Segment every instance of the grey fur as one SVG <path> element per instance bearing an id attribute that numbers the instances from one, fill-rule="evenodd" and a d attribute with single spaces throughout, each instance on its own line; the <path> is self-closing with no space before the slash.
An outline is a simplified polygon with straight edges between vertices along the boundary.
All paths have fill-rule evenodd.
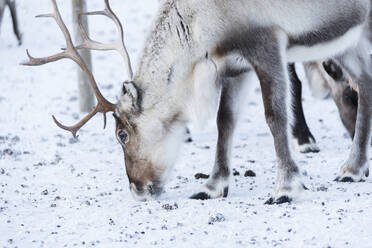
<path id="1" fill-rule="evenodd" d="M 361 9 L 353 9 L 352 11 L 344 13 L 343 15 L 336 19 L 331 21 L 331 22 L 326 24 L 318 30 L 315 30 L 301 35 L 296 37 L 290 37 L 289 46 L 294 45 L 298 45 L 298 44 L 306 46 L 312 46 L 317 44 L 321 42 L 330 41 L 342 35 L 346 32 L 351 28 L 363 23 L 363 17 L 365 11 Z"/>

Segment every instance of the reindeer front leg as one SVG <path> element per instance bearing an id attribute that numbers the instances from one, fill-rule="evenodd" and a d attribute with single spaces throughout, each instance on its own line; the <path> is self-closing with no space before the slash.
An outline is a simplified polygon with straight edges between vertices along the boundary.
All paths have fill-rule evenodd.
<path id="1" fill-rule="evenodd" d="M 196 199 L 203 200 L 223 197 L 227 197 L 229 188 L 230 168 L 231 146 L 232 148 L 233 137 L 234 131 L 238 117 L 240 97 L 245 95 L 244 92 L 247 92 L 244 89 L 248 83 L 243 79 L 247 78 L 243 75 L 232 77 L 224 77 L 221 79 L 222 89 L 217 119 L 218 137 L 214 166 L 210 178 L 200 191 L 192 196 L 191 199 Z"/>
<path id="2" fill-rule="evenodd" d="M 285 58 L 286 41 L 286 37 L 279 37 L 273 32 L 268 31 L 267 33 L 263 31 L 260 35 L 262 42 L 254 40 L 247 42 L 248 46 L 245 52 L 247 58 L 252 64 L 260 81 L 265 111 L 266 120 L 273 136 L 277 158 L 278 168 L 276 183 L 276 189 L 274 195 L 265 204 L 280 204 L 291 201 L 304 187 L 300 180 L 300 173 L 298 168 L 292 157 L 289 145 L 289 122 L 288 117 L 289 101 L 287 100 L 289 95 L 289 77 L 287 67 L 287 62 Z M 250 46 L 251 43 L 261 47 Z"/>

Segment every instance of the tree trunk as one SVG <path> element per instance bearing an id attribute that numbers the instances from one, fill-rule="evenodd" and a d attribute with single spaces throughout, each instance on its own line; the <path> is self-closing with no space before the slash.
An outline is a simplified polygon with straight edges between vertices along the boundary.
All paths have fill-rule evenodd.
<path id="1" fill-rule="evenodd" d="M 78 76 L 79 98 L 80 112 L 89 112 L 93 110 L 95 106 L 95 97 L 92 89 L 89 83 L 87 76 L 79 68 L 77 72 Z M 72 0 L 73 24 L 74 38 L 74 42 L 76 46 L 82 43 L 82 38 L 79 27 L 78 22 L 78 18 L 79 18 L 78 14 L 82 12 L 86 12 L 87 9 L 85 0 Z M 86 49 L 79 51 L 87 66 L 92 72 L 92 67 L 91 52 Z M 88 25 L 88 20 L 86 16 L 82 16 L 81 19 L 83 25 L 89 34 Z"/>

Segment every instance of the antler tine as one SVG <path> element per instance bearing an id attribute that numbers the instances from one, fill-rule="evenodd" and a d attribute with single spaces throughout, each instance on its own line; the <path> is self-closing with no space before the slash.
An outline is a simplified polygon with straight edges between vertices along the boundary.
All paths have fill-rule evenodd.
<path id="1" fill-rule="evenodd" d="M 83 39 L 83 43 L 77 46 L 76 49 L 83 49 L 100 50 L 102 51 L 115 50 L 116 47 L 114 45 L 110 44 L 105 44 L 95 41 L 91 40 L 88 35 L 81 22 L 80 17 L 82 15 L 89 15 L 89 13 L 79 13 L 79 20 L 78 22 L 81 34 Z"/>
<path id="2" fill-rule="evenodd" d="M 57 5 L 56 0 L 51 0 L 54 10 L 54 14 L 47 14 L 37 16 L 39 17 L 50 17 L 54 19 L 58 25 L 64 36 L 66 43 L 66 48 L 61 52 L 54 55 L 42 58 L 36 58 L 30 55 L 29 51 L 27 49 L 27 55 L 30 61 L 22 63 L 22 65 L 31 66 L 37 66 L 57 61 L 63 59 L 70 59 L 77 63 L 82 70 L 86 73 L 89 79 L 90 84 L 94 91 L 95 95 L 97 99 L 97 104 L 94 110 L 86 116 L 79 122 L 73 126 L 66 126 L 62 124 L 53 116 L 53 119 L 58 126 L 63 129 L 71 132 L 75 138 L 77 133 L 80 128 L 84 126 L 90 119 L 98 113 L 102 113 L 104 117 L 104 129 L 106 126 L 106 113 L 108 112 L 115 111 L 116 106 L 103 97 L 98 87 L 94 77 L 92 73 L 88 68 L 80 55 L 77 51 L 73 44 L 70 33 L 67 28 L 63 21 Z"/>
<path id="3" fill-rule="evenodd" d="M 78 137 L 77 132 L 93 117 L 98 113 L 101 112 L 98 105 L 97 105 L 93 111 L 91 112 L 76 124 L 72 126 L 67 126 L 62 124 L 58 121 L 54 115 L 52 115 L 52 117 L 56 125 L 62 129 L 63 129 L 72 133 L 73 137 L 76 138 Z M 107 120 L 105 111 L 104 113 L 103 111 L 104 121 L 104 130 L 106 126 L 106 120 Z"/>
<path id="4" fill-rule="evenodd" d="M 125 45 L 124 38 L 124 32 L 123 27 L 119 19 L 116 15 L 112 10 L 108 0 L 105 0 L 105 8 L 103 11 L 85 12 L 79 14 L 80 16 L 85 15 L 101 15 L 105 16 L 109 18 L 114 22 L 117 27 L 118 31 L 118 36 L 119 38 L 117 42 L 113 44 L 104 44 L 90 39 L 79 18 L 79 25 L 82 35 L 83 39 L 83 43 L 75 48 L 79 49 L 86 49 L 106 51 L 111 50 L 115 50 L 120 53 L 124 60 L 126 64 L 127 71 L 131 80 L 133 77 L 133 72 L 129 55 Z"/>
<path id="5" fill-rule="evenodd" d="M 26 51 L 29 60 L 30 61 L 21 63 L 21 65 L 30 66 L 37 66 L 45 64 L 52 62 L 54 62 L 66 57 L 65 52 L 58 53 L 58 54 L 42 58 L 36 58 L 30 55 L 29 51 L 27 48 Z"/>
<path id="6" fill-rule="evenodd" d="M 96 105 L 96 108 L 90 113 L 86 116 L 80 121 L 76 124 L 72 126 L 66 126 L 62 124 L 58 121 L 54 115 L 52 117 L 57 126 L 67 131 L 71 132 L 74 138 L 78 137 L 77 136 L 77 133 L 80 129 L 82 127 L 95 115 L 98 113 L 98 109 Z"/>
<path id="7" fill-rule="evenodd" d="M 67 50 L 74 50 L 73 42 L 72 41 L 71 36 L 64 22 L 63 21 L 57 5 L 56 0 L 51 0 L 53 5 L 54 11 L 53 17 L 60 28 L 65 38 L 66 42 Z M 40 17 L 44 17 L 44 15 L 40 15 Z M 46 17 L 49 15 L 45 15 Z"/>

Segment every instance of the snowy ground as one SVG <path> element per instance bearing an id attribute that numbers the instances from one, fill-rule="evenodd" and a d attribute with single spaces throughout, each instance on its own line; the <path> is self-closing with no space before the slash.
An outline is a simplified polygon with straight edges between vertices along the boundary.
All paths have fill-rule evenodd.
<path id="1" fill-rule="evenodd" d="M 9 14 L 5 14 L 0 43 L 0 247 L 148 247 L 349 247 L 372 247 L 372 180 L 358 184 L 333 183 L 341 161 L 346 158 L 351 144 L 340 122 L 334 103 L 330 100 L 314 100 L 305 86 L 304 106 L 309 124 L 319 143 L 321 153 L 308 155 L 296 154 L 297 160 L 303 172 L 303 180 L 310 190 L 294 203 L 277 206 L 262 205 L 273 191 L 276 168 L 272 137 L 265 123 L 261 98 L 257 82 L 253 83 L 251 93 L 237 131 L 233 152 L 233 167 L 240 172 L 240 176 L 233 177 L 229 198 L 200 202 L 186 199 L 204 182 L 193 177 L 198 172 L 209 173 L 212 167 L 216 140 L 216 129 L 213 125 L 203 132 L 193 132 L 194 143 L 184 145 L 181 156 L 166 187 L 166 192 L 159 201 L 143 203 L 135 202 L 129 193 L 122 152 L 113 134 L 113 120 L 109 119 L 107 130 L 102 130 L 102 117 L 95 117 L 81 132 L 77 141 L 54 125 L 51 118 L 52 113 L 65 123 L 71 123 L 79 117 L 74 63 L 67 61 L 36 68 L 27 68 L 17 65 L 26 58 L 24 49 L 29 48 L 34 56 L 50 55 L 63 45 L 63 38 L 51 20 L 32 18 L 37 14 L 50 12 L 51 6 L 48 0 L 18 1 L 24 39 L 24 44 L 19 48 L 11 32 Z M 126 39 L 132 57 L 137 61 L 144 37 L 158 4 L 156 0 L 112 0 L 112 5 L 126 26 Z M 105 96 L 114 101 L 125 75 L 121 58 L 114 53 L 94 53 L 95 74 Z M 115 28 L 107 19 L 97 17 L 90 22 L 96 37 L 108 41 L 113 40 Z M 69 1 L 59 1 L 67 23 L 71 24 Z M 89 0 L 89 9 L 102 9 L 102 0 Z M 250 168 L 258 177 L 244 177 L 244 172 Z"/>

